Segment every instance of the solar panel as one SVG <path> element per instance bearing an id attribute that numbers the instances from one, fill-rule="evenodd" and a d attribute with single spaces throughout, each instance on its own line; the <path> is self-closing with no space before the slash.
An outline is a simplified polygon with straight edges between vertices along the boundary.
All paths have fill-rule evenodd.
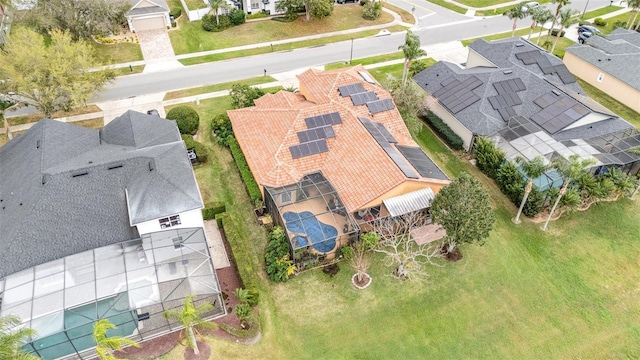
<path id="1" fill-rule="evenodd" d="M 481 99 L 472 91 L 484 83 L 475 76 L 471 76 L 462 81 L 462 82 L 454 78 L 450 78 L 442 82 L 443 86 L 442 88 L 432 94 L 448 109 L 448 110 L 455 114 Z"/>
<path id="2" fill-rule="evenodd" d="M 294 145 L 289 147 L 290 152 L 293 159 L 296 159 L 329 151 L 328 150 L 328 147 L 325 139 L 316 140 Z"/>
<path id="3" fill-rule="evenodd" d="M 366 72 L 362 71 L 358 71 L 358 72 L 365 81 L 372 84 L 376 84 L 375 80 L 372 79 L 370 75 Z"/>
<path id="4" fill-rule="evenodd" d="M 396 145 L 396 147 L 400 152 L 418 172 L 422 177 L 434 178 L 441 179 L 448 179 L 447 177 L 419 147 L 413 147 Z"/>
<path id="5" fill-rule="evenodd" d="M 350 94 L 360 93 L 365 91 L 365 89 L 362 83 L 354 83 L 346 85 L 338 87 L 338 91 L 339 91 L 341 96 L 344 97 L 352 95 Z"/>
<path id="6" fill-rule="evenodd" d="M 353 94 L 350 96 L 353 104 L 355 106 L 363 105 L 364 104 L 371 101 L 378 100 L 378 98 L 375 92 L 374 91 L 370 91 L 368 92 Z"/>
<path id="7" fill-rule="evenodd" d="M 370 113 L 373 114 L 389 110 L 396 108 L 395 107 L 391 99 L 380 99 L 382 100 L 378 100 L 367 102 L 366 104 Z"/>
<path id="8" fill-rule="evenodd" d="M 330 113 L 311 117 L 305 118 L 305 123 L 307 128 L 309 129 L 331 125 L 340 124 L 343 122 L 338 112 Z"/>
<path id="9" fill-rule="evenodd" d="M 575 78 L 564 64 L 561 64 L 554 66 L 555 71 L 560 78 L 560 79 L 564 84 L 568 84 L 576 82 Z"/>
<path id="10" fill-rule="evenodd" d="M 376 127 L 377 127 L 379 132 L 384 136 L 385 140 L 389 142 L 390 143 L 396 143 L 398 142 L 384 125 L 384 124 L 379 123 L 375 122 Z"/>
<path id="11" fill-rule="evenodd" d="M 535 99 L 534 103 L 539 106 L 542 110 L 531 116 L 531 120 L 545 130 L 548 134 L 554 134 L 589 114 L 590 110 L 569 96 L 559 97 L 548 93 Z"/>
<path id="12" fill-rule="evenodd" d="M 403 173 L 406 177 L 415 179 L 419 178 L 418 174 L 407 163 L 405 158 L 399 153 L 397 149 L 392 146 L 386 136 L 380 130 L 384 125 L 382 124 L 371 122 L 371 120 L 362 117 L 358 117 L 359 120 L 370 134 L 386 153 L 389 157 Z"/>

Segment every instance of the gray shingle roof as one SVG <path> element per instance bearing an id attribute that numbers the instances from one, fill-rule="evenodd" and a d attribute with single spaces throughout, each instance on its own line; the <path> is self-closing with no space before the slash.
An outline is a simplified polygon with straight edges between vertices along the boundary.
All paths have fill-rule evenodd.
<path id="1" fill-rule="evenodd" d="M 184 145 L 173 122 L 154 116 L 128 112 L 104 127 L 102 139 L 99 130 L 84 128 L 44 118 L 26 132 L 0 148 L 0 250 L 4 260 L 0 264 L 0 278 L 23 269 L 79 252 L 131 239 L 138 236 L 136 228 L 129 225 L 203 207 L 202 201 Z M 108 143 L 125 139 L 134 140 L 127 144 Z M 124 133 L 119 136 L 113 132 L 117 129 Z"/>
<path id="2" fill-rule="evenodd" d="M 127 12 L 127 15 L 139 15 L 157 13 L 168 12 L 169 8 L 166 0 L 146 0 L 141 2 L 149 2 L 156 5 L 155 6 L 139 7 L 141 6 L 136 7 L 142 0 L 128 0 L 132 8 Z"/>
<path id="3" fill-rule="evenodd" d="M 616 78 L 634 88 L 640 90 L 640 52 L 640 33 L 633 31 L 629 31 L 622 29 L 617 29 L 612 34 L 605 37 L 594 36 L 586 40 L 589 46 L 576 44 L 567 48 L 566 51 L 576 56 L 600 69 L 604 72 Z"/>

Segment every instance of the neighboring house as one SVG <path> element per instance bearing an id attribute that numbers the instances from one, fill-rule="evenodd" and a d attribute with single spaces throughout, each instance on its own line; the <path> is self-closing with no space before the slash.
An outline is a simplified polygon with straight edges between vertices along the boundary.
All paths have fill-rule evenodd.
<path id="1" fill-rule="evenodd" d="M 496 140 L 510 158 L 520 155 L 530 160 L 539 154 L 548 160 L 559 155 L 567 158 L 576 152 L 585 158 L 592 157 L 598 159 L 593 171 L 597 173 L 609 166 L 621 167 L 626 173 L 635 174 L 640 170 L 640 157 L 627 151 L 631 148 L 640 145 L 640 135 L 634 127 L 585 95 L 573 76 L 559 59 L 529 42 L 518 37 L 491 42 L 480 39 L 469 45 L 469 54 L 465 69 L 455 64 L 441 61 L 413 77 L 414 81 L 429 94 L 428 98 L 430 110 L 441 118 L 455 132 L 463 139 L 466 150 L 471 152 L 476 136 L 497 136 L 508 133 L 501 141 Z M 575 148 L 578 143 L 590 143 L 587 148 Z M 533 134 L 545 134 L 535 140 Z M 607 141 L 615 142 L 616 146 L 608 146 Z M 517 128 L 519 132 L 507 131 Z"/>
<path id="2" fill-rule="evenodd" d="M 308 70 L 298 76 L 300 93 L 281 91 L 275 94 L 268 94 L 255 101 L 255 107 L 228 111 L 238 143 L 256 180 L 262 189 L 266 205 L 275 222 L 287 229 L 295 262 L 304 264 L 308 260 L 331 258 L 340 247 L 358 235 L 360 227 L 381 216 L 396 216 L 429 208 L 429 202 L 441 187 L 449 183 L 448 178 L 414 142 L 388 92 L 373 80 L 362 66 L 330 71 Z"/>
<path id="3" fill-rule="evenodd" d="M 640 33 L 619 28 L 604 37 L 594 36 L 586 40 L 586 45 L 574 45 L 567 48 L 563 61 L 572 73 L 627 106 L 640 113 Z"/>
<path id="4" fill-rule="evenodd" d="M 206 316 L 213 317 L 225 314 L 220 288 L 203 228 L 201 210 L 203 204 L 185 147 L 174 122 L 154 116 L 128 111 L 98 131 L 45 118 L 0 148 L 0 254 L 0 316 L 18 315 L 25 326 L 37 330 L 37 336 L 23 348 L 46 360 L 61 358 L 89 358 L 93 356 L 92 325 L 98 318 L 107 318 L 119 328 L 111 333 L 142 341 L 179 329 L 178 324 L 165 320 L 163 310 L 180 307 L 186 295 L 195 294 L 197 301 L 217 304 L 214 311 Z"/>
<path id="5" fill-rule="evenodd" d="M 136 32 L 150 30 L 166 29 L 170 27 L 171 23 L 169 15 L 170 10 L 167 4 L 166 0 L 129 0 L 132 7 L 126 14 L 128 25 L 132 32 Z"/>
<path id="6" fill-rule="evenodd" d="M 279 12 L 275 9 L 280 1 L 274 0 L 240 0 L 236 2 L 238 3 L 240 8 L 244 9 L 245 13 L 249 14 L 253 14 L 261 12 L 266 12 L 272 15 Z"/>

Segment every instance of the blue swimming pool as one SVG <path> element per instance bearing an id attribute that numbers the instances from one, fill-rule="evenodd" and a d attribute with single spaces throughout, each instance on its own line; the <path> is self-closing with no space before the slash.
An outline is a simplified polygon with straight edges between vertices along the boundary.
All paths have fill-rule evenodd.
<path id="1" fill-rule="evenodd" d="M 292 212 L 285 212 L 283 216 L 287 230 L 297 233 L 306 234 L 307 237 L 296 236 L 296 240 L 300 246 L 307 246 L 307 238 L 311 240 L 313 248 L 319 252 L 326 253 L 332 251 L 335 247 L 338 233 L 335 227 L 322 223 L 311 212 L 305 211 L 300 213 Z"/>

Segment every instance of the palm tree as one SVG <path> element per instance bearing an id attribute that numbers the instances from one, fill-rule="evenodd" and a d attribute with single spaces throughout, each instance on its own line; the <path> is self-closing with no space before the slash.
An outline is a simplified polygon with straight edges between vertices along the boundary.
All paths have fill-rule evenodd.
<path id="1" fill-rule="evenodd" d="M 563 184 L 561 188 L 554 204 L 545 223 L 541 228 L 543 231 L 547 231 L 548 224 L 558 204 L 563 196 L 567 191 L 568 185 L 573 181 L 581 177 L 586 173 L 586 169 L 595 163 L 595 159 L 588 159 L 580 160 L 579 155 L 575 154 L 570 156 L 568 161 L 563 158 L 560 158 L 553 162 L 552 166 L 563 178 Z"/>
<path id="2" fill-rule="evenodd" d="M 628 5 L 635 13 L 632 20 L 631 19 L 631 12 L 630 12 L 628 21 L 629 27 L 628 25 L 628 30 L 632 29 L 637 17 L 639 12 L 640 12 L 640 0 L 628 0 Z"/>
<path id="3" fill-rule="evenodd" d="M 406 85 L 408 74 L 408 70 L 410 67 L 412 61 L 420 57 L 428 55 L 421 47 L 420 38 L 409 30 L 407 30 L 405 41 L 403 45 L 399 46 L 398 50 L 401 50 L 404 54 L 405 59 L 402 78 L 402 86 Z"/>
<path id="4" fill-rule="evenodd" d="M 24 327 L 20 328 L 21 320 L 17 317 L 9 314 L 8 316 L 0 317 L 0 359 L 25 360 L 34 360 L 39 359 L 38 357 L 22 350 L 21 347 L 29 338 L 35 336 L 36 334 L 35 330 Z"/>
<path id="5" fill-rule="evenodd" d="M 556 46 L 563 30 L 578 22 L 578 18 L 576 17 L 579 13 L 578 11 L 570 8 L 564 8 L 560 13 L 560 22 L 559 20 L 560 28 L 556 34 L 556 38 L 550 52 L 553 53 Z"/>
<path id="6" fill-rule="evenodd" d="M 106 337 L 107 330 L 116 329 L 116 326 L 107 319 L 103 318 L 94 323 L 93 332 L 93 338 L 97 345 L 95 352 L 101 360 L 114 360 L 118 359 L 113 354 L 113 350 L 120 350 L 124 347 L 129 346 L 140 347 L 139 343 L 121 336 Z"/>
<path id="7" fill-rule="evenodd" d="M 218 324 L 202 319 L 202 315 L 213 310 L 214 306 L 208 302 L 203 303 L 196 307 L 193 303 L 193 299 L 194 295 L 189 295 L 185 298 L 183 308 L 179 310 L 176 309 L 166 310 L 163 314 L 166 319 L 174 319 L 181 323 L 185 330 L 185 337 L 189 348 L 193 349 L 195 354 L 198 355 L 199 351 L 195 337 L 196 327 L 201 328 L 215 330 L 218 328 Z"/>
<path id="8" fill-rule="evenodd" d="M 511 20 L 513 20 L 512 31 L 511 37 L 515 36 L 515 32 L 517 25 L 517 21 L 525 18 L 530 13 L 526 5 L 526 2 L 522 2 L 515 5 L 502 14 L 506 16 Z"/>
<path id="9" fill-rule="evenodd" d="M 211 11 L 215 14 L 216 20 L 216 24 L 219 25 L 219 17 L 220 9 L 227 9 L 231 7 L 227 4 L 226 0 L 208 0 L 211 6 Z"/>
<path id="10" fill-rule="evenodd" d="M 515 160 L 521 167 L 524 172 L 528 178 L 528 180 L 522 200 L 518 211 L 516 216 L 513 220 L 514 223 L 520 223 L 520 216 L 522 212 L 533 186 L 533 180 L 544 174 L 548 168 L 541 156 L 536 157 L 532 161 L 528 161 L 524 158 L 519 156 Z"/>
<path id="11" fill-rule="evenodd" d="M 551 27 L 548 32 L 547 36 L 547 40 L 549 40 L 552 31 L 556 24 L 556 22 L 559 18 L 562 7 L 570 4 L 572 2 L 569 0 L 552 0 L 551 3 L 556 4 L 557 4 L 557 6 L 555 14 L 552 20 L 553 20 Z"/>
<path id="12" fill-rule="evenodd" d="M 539 43 L 543 29 L 544 24 L 553 18 L 553 14 L 550 10 L 545 7 L 538 7 L 533 9 L 532 16 L 532 20 L 533 20 L 530 31 L 529 36 L 527 39 L 528 41 L 531 36 L 535 26 L 540 25 L 540 29 L 536 44 L 540 44 Z"/>

